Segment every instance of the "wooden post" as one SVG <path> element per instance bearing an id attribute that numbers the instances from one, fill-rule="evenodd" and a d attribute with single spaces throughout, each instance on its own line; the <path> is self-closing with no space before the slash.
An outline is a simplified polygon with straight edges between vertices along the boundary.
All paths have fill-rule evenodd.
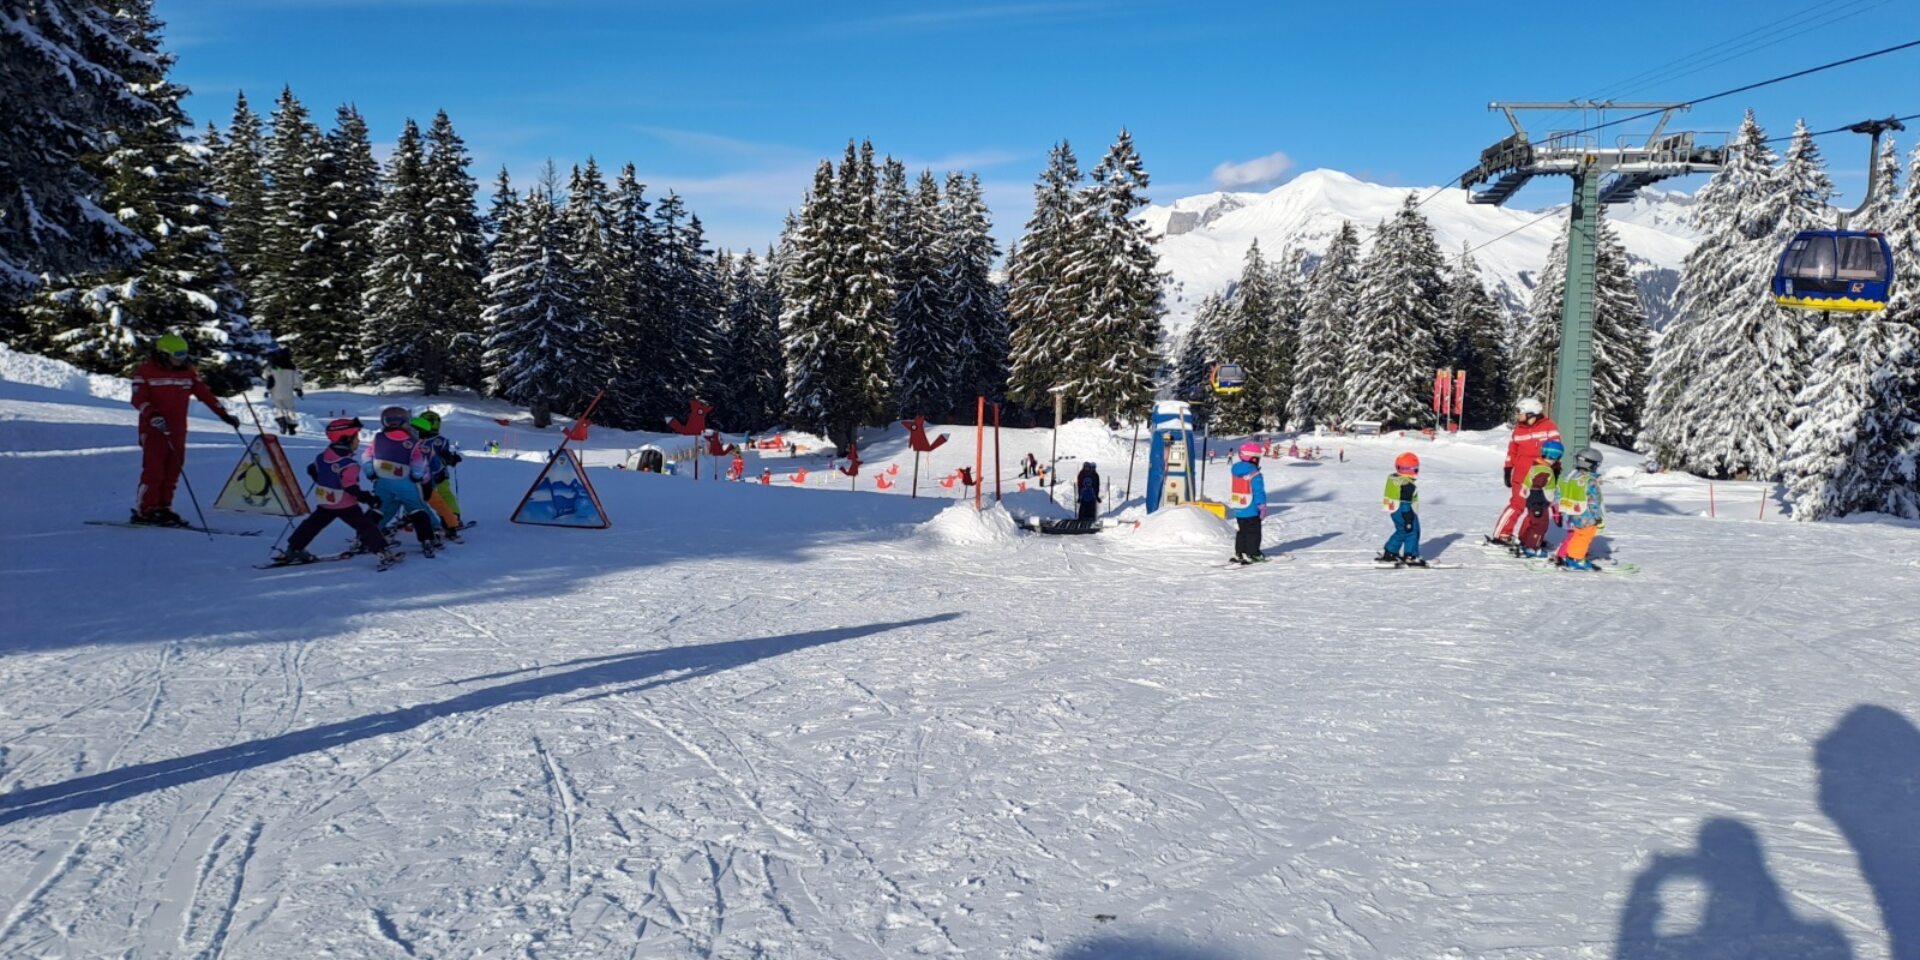
<path id="1" fill-rule="evenodd" d="M 1131 487 L 1135 466 L 1140 428 L 1140 421 L 1136 420 L 1133 433 L 1133 439 L 1129 455 L 1129 466 L 1126 489 L 1122 504 L 1131 500 Z"/>
<path id="2" fill-rule="evenodd" d="M 993 405 L 994 420 L 995 478 L 995 498 L 997 504 L 1002 498 L 1002 459 L 1000 440 L 1000 404 L 996 401 Z"/>
<path id="3" fill-rule="evenodd" d="M 979 395 L 977 399 L 976 424 L 976 461 L 974 475 L 976 510 L 983 509 L 982 489 L 984 485 L 984 433 L 985 401 L 984 395 Z"/>
<path id="4" fill-rule="evenodd" d="M 1710 518 L 1717 517 L 1715 508 L 1714 487 L 1711 481 L 1709 483 L 1709 502 L 1710 508 L 1709 512 Z"/>
<path id="5" fill-rule="evenodd" d="M 913 477 L 912 482 L 912 498 L 917 499 L 917 489 L 918 475 L 920 471 L 920 466 L 921 454 L 915 450 Z"/>

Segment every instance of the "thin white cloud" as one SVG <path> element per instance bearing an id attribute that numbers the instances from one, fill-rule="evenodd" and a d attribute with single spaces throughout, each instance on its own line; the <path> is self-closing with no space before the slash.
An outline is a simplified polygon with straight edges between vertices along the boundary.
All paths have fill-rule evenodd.
<path id="1" fill-rule="evenodd" d="M 1212 181 L 1216 188 L 1224 190 L 1238 190 L 1276 184 L 1294 165 L 1293 160 L 1283 152 L 1276 151 L 1270 154 L 1240 162 L 1223 162 L 1212 170 Z"/>
<path id="2" fill-rule="evenodd" d="M 1057 2 L 1037 2 L 987 5 L 967 7 L 949 7 L 870 17 L 825 25 L 820 32 L 831 35 L 952 28 L 1018 22 L 1067 21 L 1114 13 L 1114 3 L 1083 0 L 1057 0 Z"/>

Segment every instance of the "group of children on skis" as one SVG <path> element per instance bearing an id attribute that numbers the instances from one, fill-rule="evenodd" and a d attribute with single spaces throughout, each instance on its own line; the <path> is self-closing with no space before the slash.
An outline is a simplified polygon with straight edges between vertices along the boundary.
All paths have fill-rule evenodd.
<path id="1" fill-rule="evenodd" d="M 380 427 L 373 439 L 366 465 L 372 471 L 372 491 L 362 488 L 363 470 L 357 455 L 363 423 L 359 418 L 336 418 L 326 425 L 327 446 L 308 468 L 318 506 L 295 530 L 275 563 L 285 565 L 316 562 L 320 558 L 306 550 L 315 537 L 336 520 L 344 521 L 357 532 L 360 552 L 377 553 L 382 569 L 403 557 L 388 541 L 388 531 L 410 524 L 418 540 L 422 556 L 432 558 L 445 541 L 460 542 L 461 520 L 449 470 L 462 459 L 440 432 L 441 417 L 431 409 L 413 417 L 405 407 L 389 406 L 382 410 Z M 377 517 L 362 504 L 378 511 Z"/>
<path id="2" fill-rule="evenodd" d="M 1556 425 L 1545 416 L 1542 402 L 1529 397 L 1516 404 L 1516 422 L 1503 469 L 1503 481 L 1511 497 L 1487 543 L 1509 549 L 1516 557 L 1553 558 L 1556 564 L 1575 570 L 1596 570 L 1588 555 L 1594 538 L 1604 527 L 1604 507 L 1597 476 L 1602 454 L 1590 447 L 1575 453 L 1573 471 L 1562 474 L 1565 449 Z M 1421 463 L 1415 453 L 1400 453 L 1383 489 L 1382 504 L 1394 528 L 1375 561 L 1400 566 L 1426 567 L 1421 555 L 1417 479 Z M 1263 445 L 1250 441 L 1240 446 L 1238 462 L 1233 465 L 1228 508 L 1237 525 L 1234 563 L 1246 565 L 1266 561 L 1261 549 L 1261 525 L 1266 512 L 1266 490 L 1259 466 Z M 1567 531 L 1555 550 L 1547 546 L 1548 527 L 1564 525 Z"/>

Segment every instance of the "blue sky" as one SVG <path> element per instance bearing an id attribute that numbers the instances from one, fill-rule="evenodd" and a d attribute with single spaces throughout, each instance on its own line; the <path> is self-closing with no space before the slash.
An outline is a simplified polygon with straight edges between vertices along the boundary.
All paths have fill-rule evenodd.
<path id="1" fill-rule="evenodd" d="M 1525 4 L 1208 2 L 1204 0 L 1060 0 L 858 3 L 829 0 L 157 0 L 195 121 L 226 123 L 240 88 L 263 113 L 285 83 L 326 123 L 339 102 L 354 101 L 371 124 L 382 156 L 404 120 L 446 109 L 474 152 L 483 185 L 502 164 L 523 182 L 550 156 L 563 167 L 593 154 L 605 168 L 634 161 L 654 194 L 677 189 L 722 245 L 766 245 L 808 184 L 813 166 L 858 136 L 918 167 L 973 169 L 984 179 L 1001 237 L 1016 235 L 1049 144 L 1065 136 L 1090 167 L 1122 125 L 1134 131 L 1161 201 L 1223 187 L 1262 190 L 1304 170 L 1328 166 L 1386 184 L 1445 183 L 1508 129 L 1488 100 L 1557 100 L 1584 96 L 1682 100 L 1920 37 L 1920 4 L 1909 0 L 1709 0 L 1705 3 Z M 1876 115 L 1920 113 L 1920 48 L 1698 107 L 1680 126 L 1729 131 L 1751 105 L 1771 132 L 1785 134 L 1800 115 L 1818 130 Z M 1866 146 L 1849 136 L 1822 141 L 1842 191 L 1858 196 Z M 1559 188 L 1528 188 L 1514 203 L 1539 206 L 1562 199 Z"/>

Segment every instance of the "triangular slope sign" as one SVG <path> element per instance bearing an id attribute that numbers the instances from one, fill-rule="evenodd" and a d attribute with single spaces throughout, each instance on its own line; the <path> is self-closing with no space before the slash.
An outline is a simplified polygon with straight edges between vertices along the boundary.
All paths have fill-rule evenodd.
<path id="1" fill-rule="evenodd" d="M 251 441 L 215 501 L 215 508 L 285 517 L 298 517 L 309 513 L 309 507 L 275 435 L 260 434 Z"/>
<path id="2" fill-rule="evenodd" d="M 584 469 L 574 452 L 563 447 L 552 456 L 536 481 L 516 508 L 510 519 L 514 523 L 597 529 L 610 527 L 610 522 Z"/>

